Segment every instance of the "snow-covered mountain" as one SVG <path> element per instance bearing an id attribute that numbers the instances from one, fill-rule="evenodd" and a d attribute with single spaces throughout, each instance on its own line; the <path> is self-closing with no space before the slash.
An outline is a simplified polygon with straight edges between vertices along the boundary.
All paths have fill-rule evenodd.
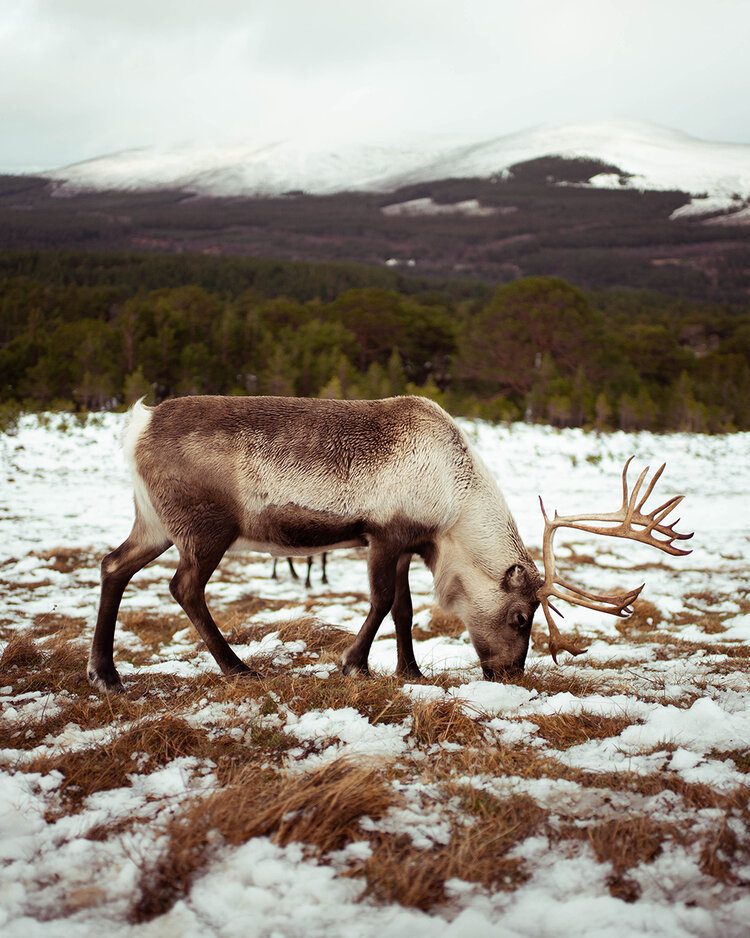
<path id="1" fill-rule="evenodd" d="M 621 121 L 615 122 L 547 125 L 475 142 L 422 141 L 408 146 L 373 146 L 352 143 L 337 148 L 291 140 L 242 146 L 128 150 L 53 170 L 46 175 L 61 182 L 67 189 L 141 189 L 170 186 L 210 195 L 276 195 L 300 189 L 317 195 L 342 191 L 393 191 L 405 184 L 452 177 L 492 177 L 513 164 L 548 155 L 594 158 L 616 166 L 630 177 L 624 185 L 641 189 L 674 189 L 711 197 L 711 211 L 733 204 L 733 197 L 750 198 L 750 145 L 704 141 L 673 130 L 639 122 Z M 591 185 L 611 186 L 623 184 L 617 176 L 605 175 L 593 179 Z"/>

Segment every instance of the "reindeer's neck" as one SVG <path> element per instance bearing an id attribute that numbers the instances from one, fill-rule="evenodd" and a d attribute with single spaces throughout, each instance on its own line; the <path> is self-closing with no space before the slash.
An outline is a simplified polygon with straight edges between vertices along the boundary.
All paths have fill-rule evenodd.
<path id="1" fill-rule="evenodd" d="M 435 586 L 440 605 L 447 609 L 455 606 L 455 594 L 463 589 L 473 594 L 496 590 L 508 568 L 515 563 L 533 568 L 533 562 L 521 539 L 514 519 L 501 492 L 492 477 L 478 479 L 475 487 L 466 499 L 457 522 L 438 540 L 433 567 Z"/>

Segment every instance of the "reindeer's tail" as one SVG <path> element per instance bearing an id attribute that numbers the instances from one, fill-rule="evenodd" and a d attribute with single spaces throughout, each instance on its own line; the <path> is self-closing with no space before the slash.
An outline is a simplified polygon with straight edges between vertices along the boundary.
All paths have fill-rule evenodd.
<path id="1" fill-rule="evenodd" d="M 129 412 L 123 436 L 123 447 L 126 459 L 130 469 L 133 484 L 136 513 L 136 525 L 140 526 L 144 534 L 155 543 L 170 539 L 152 501 L 148 486 L 139 469 L 136 450 L 139 442 L 148 429 L 152 418 L 153 408 L 144 404 L 142 397 L 133 406 Z"/>

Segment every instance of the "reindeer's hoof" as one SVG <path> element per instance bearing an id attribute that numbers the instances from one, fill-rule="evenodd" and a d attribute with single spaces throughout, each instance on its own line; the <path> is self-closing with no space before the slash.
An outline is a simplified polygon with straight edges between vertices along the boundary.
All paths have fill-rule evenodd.
<path id="1" fill-rule="evenodd" d="M 416 665 L 402 668 L 397 668 L 396 675 L 399 678 L 407 681 L 424 679 L 426 677 Z"/>
<path id="2" fill-rule="evenodd" d="M 346 654 L 342 657 L 341 664 L 341 671 L 346 676 L 358 678 L 368 678 L 371 676 L 366 662 L 360 662 L 355 659 L 348 660 Z"/>
<path id="3" fill-rule="evenodd" d="M 90 664 L 87 669 L 87 677 L 90 684 L 101 693 L 124 693 L 124 687 L 118 672 L 113 665 L 105 667 L 96 668 Z"/>
<path id="4" fill-rule="evenodd" d="M 259 672 L 241 662 L 232 666 L 223 672 L 224 677 L 233 678 L 256 678 L 261 676 Z"/>

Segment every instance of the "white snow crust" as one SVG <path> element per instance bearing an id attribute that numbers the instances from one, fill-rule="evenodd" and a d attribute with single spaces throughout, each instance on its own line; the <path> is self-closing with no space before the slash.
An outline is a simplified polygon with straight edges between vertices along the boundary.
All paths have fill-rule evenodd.
<path id="1" fill-rule="evenodd" d="M 393 191 L 403 185 L 438 179 L 499 176 L 515 163 L 549 155 L 595 158 L 615 166 L 630 177 L 624 185 L 640 189 L 681 191 L 730 201 L 736 193 L 743 198 L 750 196 L 750 145 L 704 141 L 674 130 L 636 121 L 611 121 L 594 123 L 549 124 L 483 140 L 420 140 L 392 145 L 352 143 L 331 149 L 324 143 L 305 140 L 259 141 L 229 147 L 127 150 L 50 171 L 46 175 L 64 184 L 64 189 L 132 189 L 172 187 L 215 196 L 276 195 L 299 191 L 320 194 L 348 191 Z M 621 186 L 619 175 L 603 173 L 592 178 L 591 185 L 604 187 Z"/>

